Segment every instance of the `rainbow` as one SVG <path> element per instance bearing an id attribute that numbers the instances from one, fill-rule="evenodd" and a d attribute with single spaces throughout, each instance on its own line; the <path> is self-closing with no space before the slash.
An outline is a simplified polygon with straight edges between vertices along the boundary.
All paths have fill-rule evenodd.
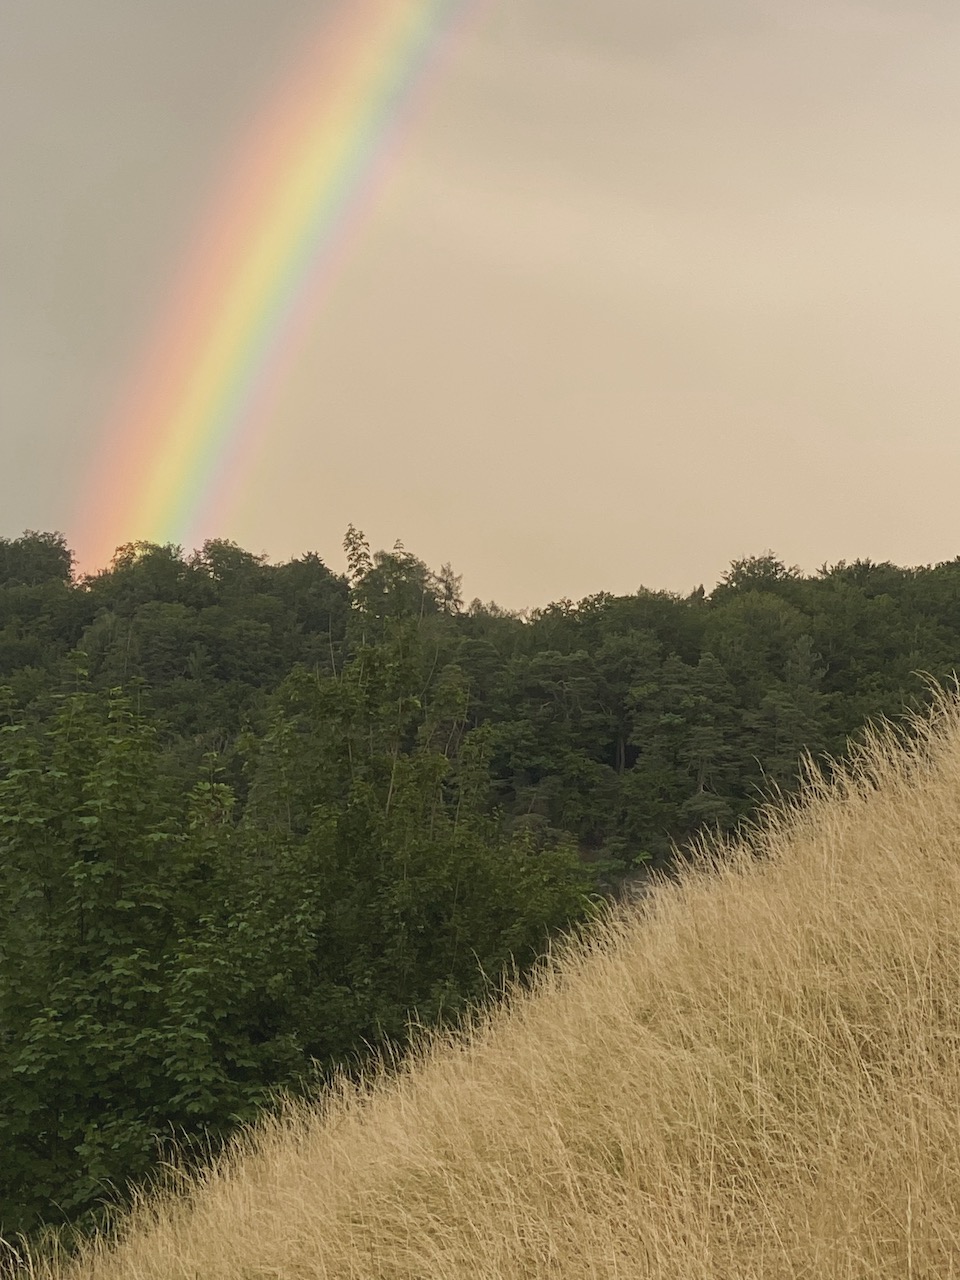
<path id="1" fill-rule="evenodd" d="M 199 226 L 135 376 L 106 428 L 79 516 L 78 561 L 87 568 L 105 566 L 119 543 L 137 540 L 192 546 L 200 524 L 220 519 L 246 477 L 252 453 L 269 434 L 271 411 L 317 314 L 367 220 L 440 54 L 485 0 L 342 0 L 333 19 L 325 23 L 304 59 L 249 130 Z"/>

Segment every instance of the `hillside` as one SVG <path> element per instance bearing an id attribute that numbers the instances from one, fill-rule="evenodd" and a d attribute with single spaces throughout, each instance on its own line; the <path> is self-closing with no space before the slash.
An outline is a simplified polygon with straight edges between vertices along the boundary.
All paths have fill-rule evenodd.
<path id="1" fill-rule="evenodd" d="M 603 922 L 544 969 L 535 987 L 458 1039 L 440 1040 L 360 1092 L 350 1087 L 261 1127 L 179 1198 L 150 1200 L 129 1219 L 114 1252 L 94 1247 L 69 1275 L 84 1280 L 254 1280 L 575 1278 L 615 1278 L 948 1277 L 960 1269 L 960 785 L 960 702 L 943 698 L 906 747 L 889 733 L 869 735 L 866 747 L 830 785 L 812 776 L 800 802 L 767 815 L 748 842 L 656 889 L 642 904 Z"/>

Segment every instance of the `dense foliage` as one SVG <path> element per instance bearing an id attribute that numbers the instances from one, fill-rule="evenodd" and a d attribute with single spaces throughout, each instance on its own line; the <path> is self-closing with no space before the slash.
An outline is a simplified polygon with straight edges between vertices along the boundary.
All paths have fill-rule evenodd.
<path id="1" fill-rule="evenodd" d="M 109 571 L 77 580 L 63 538 L 43 533 L 0 542 L 0 999 L 0 1236 L 89 1217 L 108 1191 L 148 1174 L 170 1140 L 204 1149 L 267 1103 L 274 1089 L 308 1086 L 314 1071 L 356 1064 L 371 1047 L 404 1040 L 411 1019 L 434 1024 L 488 992 L 512 966 L 528 968 L 551 934 L 589 910 L 590 894 L 669 850 L 706 822 L 729 830 L 774 786 L 793 787 L 801 751 L 838 753 L 865 720 L 923 702 L 926 674 L 949 680 L 960 650 L 960 560 L 920 570 L 856 561 L 803 577 L 770 554 L 736 563 L 712 593 L 599 595 L 519 615 L 475 601 L 466 609 L 450 566 L 435 574 L 401 547 L 373 554 L 353 527 L 345 539 L 349 573 L 335 576 L 315 554 L 276 566 L 227 542 L 209 542 L 196 554 L 141 543 L 120 549 Z"/>

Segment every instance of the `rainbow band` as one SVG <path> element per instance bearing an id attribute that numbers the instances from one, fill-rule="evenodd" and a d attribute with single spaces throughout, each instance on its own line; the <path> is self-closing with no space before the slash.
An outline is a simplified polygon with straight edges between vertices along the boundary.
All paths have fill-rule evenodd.
<path id="1" fill-rule="evenodd" d="M 268 431 L 269 411 L 299 353 L 306 333 L 369 210 L 429 66 L 460 18 L 479 8 L 481 0 L 343 0 L 339 19 L 324 30 L 302 66 L 255 125 L 201 229 L 134 386 L 107 433 L 105 455 L 96 468 L 96 495 L 84 515 L 85 531 L 77 541 L 81 562 L 103 566 L 121 540 L 191 544 L 199 521 L 219 517 L 242 477 L 250 453 Z"/>

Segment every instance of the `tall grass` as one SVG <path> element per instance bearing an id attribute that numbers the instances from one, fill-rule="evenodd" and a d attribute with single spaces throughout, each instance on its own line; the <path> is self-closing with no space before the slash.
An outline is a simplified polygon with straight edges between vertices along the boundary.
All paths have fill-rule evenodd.
<path id="1" fill-rule="evenodd" d="M 890 730 L 879 731 L 830 784 L 812 769 L 801 802 L 769 812 L 742 846 L 702 845 L 696 865 L 633 908 L 612 915 L 552 959 L 529 991 L 459 1036 L 426 1043 L 392 1074 L 329 1092 L 314 1109 L 299 1106 L 262 1125 L 177 1196 L 144 1198 L 113 1246 L 95 1242 L 74 1265 L 34 1266 L 32 1274 L 87 1280 L 521 1280 L 552 1277 L 764 1280 L 881 1277 L 934 1280 L 960 1275 L 960 706 L 944 696 L 905 746 Z"/>

